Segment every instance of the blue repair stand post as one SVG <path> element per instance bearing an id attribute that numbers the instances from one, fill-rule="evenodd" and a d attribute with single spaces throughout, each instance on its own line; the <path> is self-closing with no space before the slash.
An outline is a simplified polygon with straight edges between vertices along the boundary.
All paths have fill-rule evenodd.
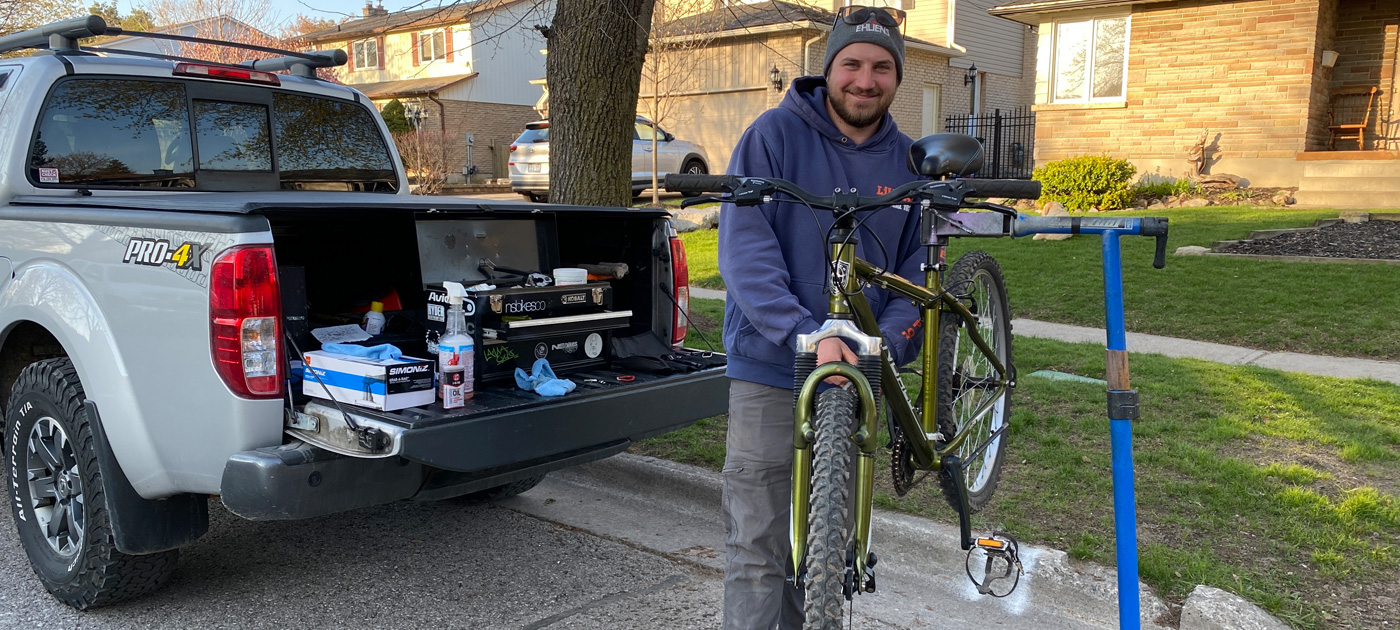
<path id="1" fill-rule="evenodd" d="M 1102 232 L 1102 241 L 1107 343 L 1106 370 L 1108 409 L 1110 421 L 1117 574 L 1120 628 L 1124 630 L 1140 630 L 1139 578 L 1132 442 L 1132 420 L 1138 416 L 1137 392 L 1130 387 L 1123 298 L 1123 286 L 1119 238 L 1121 232 L 1110 230 Z"/>

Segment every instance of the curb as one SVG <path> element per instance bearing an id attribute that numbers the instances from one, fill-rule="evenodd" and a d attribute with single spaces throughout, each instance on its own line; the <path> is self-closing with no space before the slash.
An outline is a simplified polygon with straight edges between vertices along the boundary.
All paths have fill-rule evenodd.
<path id="1" fill-rule="evenodd" d="M 568 472 L 594 482 L 622 488 L 641 488 L 636 491 L 685 504 L 687 509 L 718 511 L 721 499 L 721 475 L 707 469 L 646 456 L 625 453 L 572 469 Z M 1038 586 L 1037 596 L 1070 609 L 1093 606 L 1105 606 L 1117 610 L 1116 569 L 1098 564 L 1071 560 L 1064 551 L 1022 544 L 1022 557 L 1026 564 L 1025 580 Z M 1192 590 L 1182 607 L 1179 630 L 1286 630 L 1288 626 L 1248 601 L 1216 588 L 1201 585 Z M 905 567 L 923 565 L 918 556 L 948 555 L 938 550 L 950 543 L 958 556 L 956 527 L 910 515 L 876 508 L 874 529 L 896 563 Z M 1156 620 L 1169 618 L 1171 609 L 1146 585 L 1139 581 L 1143 626 L 1163 628 Z M 912 563 L 899 556 L 914 556 Z"/>

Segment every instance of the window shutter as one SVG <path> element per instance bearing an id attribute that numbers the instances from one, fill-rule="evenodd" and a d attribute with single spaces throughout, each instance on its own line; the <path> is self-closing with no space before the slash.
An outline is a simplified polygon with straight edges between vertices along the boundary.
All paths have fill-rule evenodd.
<path id="1" fill-rule="evenodd" d="M 347 65 L 349 71 L 353 72 L 355 70 L 355 66 L 354 43 L 352 42 L 347 45 L 346 51 L 349 57 Z"/>
<path id="2" fill-rule="evenodd" d="M 449 64 L 454 61 L 453 27 L 449 25 L 449 26 L 445 28 L 445 34 L 446 60 Z"/>
<path id="3" fill-rule="evenodd" d="M 376 37 L 376 43 L 378 67 L 379 71 L 385 69 L 385 55 L 384 42 L 385 38 L 382 36 Z"/>
<path id="4" fill-rule="evenodd" d="M 413 33 L 410 35 L 411 39 L 411 48 L 412 66 L 420 66 L 420 57 L 421 33 Z"/>

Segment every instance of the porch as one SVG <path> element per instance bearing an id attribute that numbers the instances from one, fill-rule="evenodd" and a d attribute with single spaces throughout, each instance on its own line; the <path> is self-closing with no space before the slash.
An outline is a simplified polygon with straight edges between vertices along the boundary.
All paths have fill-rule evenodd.
<path id="1" fill-rule="evenodd" d="M 1373 209 L 1400 208 L 1400 150 L 1371 150 L 1299 152 L 1295 159 L 1302 173 L 1295 199 L 1299 205 L 1320 206 L 1343 209 Z"/>

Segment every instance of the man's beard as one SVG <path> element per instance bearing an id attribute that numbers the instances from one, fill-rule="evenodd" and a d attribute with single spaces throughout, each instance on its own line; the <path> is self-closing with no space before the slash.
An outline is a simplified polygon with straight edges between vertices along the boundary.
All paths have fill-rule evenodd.
<path id="1" fill-rule="evenodd" d="M 874 109 L 867 112 L 859 112 L 847 106 L 848 99 L 852 96 L 844 91 L 840 93 L 828 93 L 828 99 L 837 115 L 845 122 L 855 128 L 865 128 L 881 120 L 888 110 L 892 103 L 894 93 L 881 94 Z"/>

